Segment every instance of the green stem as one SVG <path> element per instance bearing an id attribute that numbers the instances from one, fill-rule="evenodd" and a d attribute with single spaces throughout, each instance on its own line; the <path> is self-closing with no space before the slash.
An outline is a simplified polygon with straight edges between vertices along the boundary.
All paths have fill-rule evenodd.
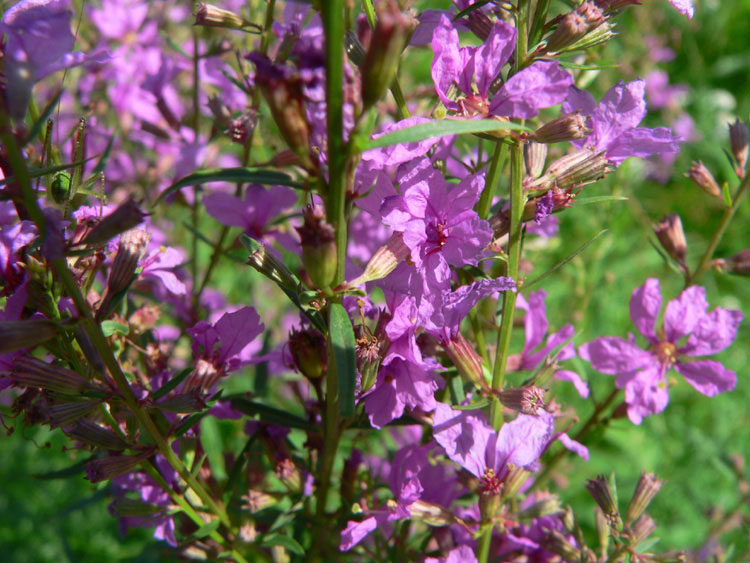
<path id="1" fill-rule="evenodd" d="M 499 182 L 500 175 L 504 165 L 504 151 L 505 143 L 497 140 L 486 178 L 485 186 L 481 194 L 477 207 L 477 212 L 481 219 L 488 219 L 491 207 Z"/>
<path id="2" fill-rule="evenodd" d="M 329 178 L 327 194 L 327 221 L 334 226 L 337 248 L 337 271 L 332 287 L 339 285 L 344 279 L 347 238 L 346 209 L 345 154 L 343 136 L 343 93 L 342 89 L 343 79 L 343 58 L 344 54 L 343 41 L 344 36 L 343 15 L 343 0 L 327 0 L 322 12 L 325 37 L 327 126 L 328 148 L 328 170 Z"/>
<path id="3" fill-rule="evenodd" d="M 510 150 L 511 165 L 510 226 L 508 249 L 508 275 L 517 282 L 521 255 L 522 215 L 524 203 L 524 198 L 522 186 L 523 166 L 522 149 L 520 145 L 513 145 Z M 493 371 L 492 387 L 499 390 L 503 387 L 510 344 L 517 292 L 507 291 L 503 295 L 503 305 L 501 326 L 498 332 L 496 353 Z M 490 408 L 490 424 L 497 430 L 502 424 L 502 406 L 497 398 L 493 398 Z"/>
<path id="4" fill-rule="evenodd" d="M 710 267 L 713 256 L 723 236 L 735 214 L 750 184 L 750 174 L 747 174 L 740 184 L 736 192 L 731 205 L 725 209 L 718 226 L 712 236 L 706 249 L 692 275 L 690 275 L 686 281 L 686 286 L 694 285 L 697 281 Z"/>

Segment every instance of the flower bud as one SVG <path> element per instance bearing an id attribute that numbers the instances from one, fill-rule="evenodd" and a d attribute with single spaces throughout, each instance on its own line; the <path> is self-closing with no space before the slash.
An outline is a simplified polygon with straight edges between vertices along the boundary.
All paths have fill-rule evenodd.
<path id="1" fill-rule="evenodd" d="M 118 250 L 113 262 L 109 276 L 107 286 L 107 295 L 115 295 L 126 289 L 132 281 L 139 263 L 143 257 L 152 235 L 141 229 L 133 229 L 122 234 L 120 238 Z"/>
<path id="2" fill-rule="evenodd" d="M 482 9 L 474 9 L 466 17 L 466 23 L 470 30 L 480 39 L 484 42 L 488 39 L 492 29 L 493 23 L 489 16 Z"/>
<path id="3" fill-rule="evenodd" d="M 541 193 L 552 187 L 563 189 L 588 184 L 600 179 L 607 175 L 613 168 L 602 151 L 598 153 L 588 149 L 583 149 L 564 156 L 550 164 L 545 174 L 536 180 L 525 182 L 524 189 L 533 193 Z"/>
<path id="4" fill-rule="evenodd" d="M 375 252 L 368 262 L 362 275 L 345 285 L 348 287 L 352 287 L 360 285 L 367 282 L 384 278 L 394 270 L 402 261 L 408 257 L 410 253 L 409 249 L 403 241 L 403 234 L 399 232 L 395 232 L 386 243 Z"/>
<path id="5" fill-rule="evenodd" d="M 277 503 L 277 499 L 273 496 L 263 492 L 251 490 L 240 499 L 243 501 L 243 508 L 247 508 L 252 513 L 256 513 Z"/>
<path id="6" fill-rule="evenodd" d="M 205 392 L 211 388 L 220 378 L 224 373 L 223 369 L 219 370 L 210 362 L 200 357 L 196 362 L 195 366 L 183 383 L 182 389 L 183 393 L 189 393 L 194 391 L 201 392 Z"/>
<path id="7" fill-rule="evenodd" d="M 344 460 L 340 482 L 340 492 L 344 505 L 350 505 L 354 496 L 357 476 L 361 465 L 363 461 L 363 456 L 361 451 L 357 448 L 353 448 L 349 457 Z"/>
<path id="8" fill-rule="evenodd" d="M 558 52 L 572 46 L 582 39 L 589 33 L 605 23 L 605 19 L 601 11 L 593 2 L 587 1 L 582 4 L 562 18 L 555 31 L 547 40 L 547 44 L 546 48 L 547 52 Z"/>
<path id="9" fill-rule="evenodd" d="M 315 286 L 321 289 L 329 288 L 335 277 L 338 263 L 334 229 L 325 219 L 320 209 L 308 204 L 303 212 L 304 224 L 296 229 L 300 236 L 300 242 L 302 249 L 302 261 L 306 271 Z"/>
<path id="10" fill-rule="evenodd" d="M 345 38 L 345 46 L 348 58 L 353 63 L 358 67 L 361 67 L 365 57 L 366 52 L 364 47 L 357 34 L 351 30 L 347 30 Z M 368 34 L 368 38 L 372 35 Z"/>
<path id="11" fill-rule="evenodd" d="M 310 127 L 307 121 L 301 79 L 295 71 L 286 66 L 272 63 L 268 58 L 259 53 L 251 53 L 248 57 L 256 66 L 255 82 L 265 99 L 282 136 L 291 149 L 302 159 L 304 167 L 310 169 L 313 165 L 310 153 Z"/>
<path id="12" fill-rule="evenodd" d="M 508 464 L 509 472 L 505 479 L 504 485 L 502 493 L 502 498 L 505 500 L 515 497 L 519 492 L 528 479 L 531 473 L 522 467 L 516 467 L 512 464 Z"/>
<path id="13" fill-rule="evenodd" d="M 374 105 L 393 81 L 411 24 L 410 18 L 400 11 L 398 4 L 393 0 L 387 0 L 378 11 L 376 25 L 367 51 L 362 62 L 361 70 L 362 78 L 362 101 L 365 109 L 369 108 Z"/>
<path id="14" fill-rule="evenodd" d="M 109 215 L 105 217 L 89 231 L 82 241 L 75 246 L 97 246 L 105 243 L 120 234 L 134 228 L 139 225 L 147 214 L 140 209 L 134 199 L 131 197 L 120 205 Z"/>
<path id="15" fill-rule="evenodd" d="M 556 361 L 547 356 L 542 363 L 524 384 L 543 388 L 553 376 L 559 367 Z"/>
<path id="16" fill-rule="evenodd" d="M 651 501 L 659 491 L 663 484 L 653 473 L 648 473 L 642 472 L 634 493 L 626 510 L 625 517 L 625 524 L 629 525 L 637 519 L 645 510 Z"/>
<path id="17" fill-rule="evenodd" d="M 55 428 L 72 424 L 76 421 L 85 417 L 99 405 L 100 401 L 77 401 L 75 402 L 67 402 L 47 405 L 42 408 L 42 413 L 46 422 L 51 428 Z"/>
<path id="18" fill-rule="evenodd" d="M 508 408 L 527 415 L 537 415 L 539 411 L 544 410 L 544 389 L 533 386 L 525 386 L 523 387 L 508 388 L 501 391 L 495 391 L 496 395 L 504 406 Z"/>
<path id="19" fill-rule="evenodd" d="M 78 440 L 106 450 L 123 450 L 128 448 L 129 444 L 113 432 L 87 419 L 79 419 L 71 426 L 64 428 L 63 432 L 72 439 Z"/>
<path id="20" fill-rule="evenodd" d="M 723 266 L 727 268 L 729 272 L 744 276 L 750 276 L 750 248 L 741 251 L 730 258 L 723 263 Z"/>
<path id="21" fill-rule="evenodd" d="M 555 119 L 545 124 L 534 132 L 531 137 L 539 143 L 553 143 L 570 141 L 575 139 L 579 139 L 584 137 L 588 131 L 585 126 L 585 120 L 578 110 L 576 112 L 565 115 Z"/>
<path id="22" fill-rule="evenodd" d="M 50 364 L 32 356 L 24 355 L 15 359 L 9 377 L 17 386 L 37 388 L 69 395 L 78 395 L 84 391 L 96 389 L 94 385 L 73 371 L 63 367 Z"/>
<path id="23" fill-rule="evenodd" d="M 635 547 L 648 538 L 657 527 L 655 521 L 647 514 L 643 514 L 630 529 L 631 542 L 631 546 Z"/>
<path id="24" fill-rule="evenodd" d="M 206 4 L 200 3 L 196 12 L 194 25 L 209 27 L 215 27 L 235 29 L 240 29 L 244 27 L 244 21 L 240 16 L 230 11 L 223 9 L 211 4 Z"/>
<path id="25" fill-rule="evenodd" d="M 547 145 L 531 141 L 524 145 L 524 161 L 525 163 L 527 176 L 535 178 L 539 177 L 543 172 L 546 161 L 548 150 Z"/>
<path id="26" fill-rule="evenodd" d="M 609 480 L 604 475 L 600 475 L 595 478 L 587 481 L 585 486 L 593 498 L 604 514 L 612 528 L 619 528 L 621 521 L 617 501 L 616 492 L 610 484 Z"/>
<path id="27" fill-rule="evenodd" d="M 447 342 L 443 342 L 444 347 L 447 354 L 464 380 L 469 382 L 486 392 L 490 392 L 490 388 L 484 377 L 484 373 L 482 365 L 482 359 L 471 344 L 465 339 L 460 332 L 456 338 L 450 338 Z"/>
<path id="28" fill-rule="evenodd" d="M 357 367 L 361 376 L 360 386 L 362 395 L 370 390 L 376 382 L 382 359 L 380 342 L 378 338 L 371 334 L 366 334 L 356 340 L 356 351 Z"/>
<path id="29" fill-rule="evenodd" d="M 282 483 L 288 489 L 293 492 L 298 493 L 302 493 L 302 477 L 299 470 L 291 459 L 287 457 L 277 462 L 274 468 L 275 475 Z"/>
<path id="30" fill-rule="evenodd" d="M 207 105 L 213 116 L 217 126 L 223 129 L 229 126 L 231 119 L 231 113 L 227 105 L 222 100 L 220 96 L 214 94 L 209 97 Z"/>
<path id="31" fill-rule="evenodd" d="M 127 473 L 133 469 L 151 454 L 111 456 L 94 459 L 86 464 L 86 479 L 93 483 L 111 479 L 120 475 Z"/>
<path id="32" fill-rule="evenodd" d="M 60 331 L 60 327 L 52 321 L 44 319 L 27 319 L 29 320 L 7 321 L 0 322 L 0 354 L 5 354 L 26 348 L 32 348 L 42 343 L 59 335 Z"/>
<path id="33" fill-rule="evenodd" d="M 749 149 L 748 130 L 748 124 L 737 119 L 734 124 L 729 124 L 729 133 L 732 153 L 735 159 L 736 165 L 735 172 L 740 179 L 744 179 L 748 158 Z"/>
<path id="34" fill-rule="evenodd" d="M 257 114 L 254 110 L 250 110 L 239 117 L 230 121 L 227 128 L 227 132 L 232 142 L 244 145 L 250 137 L 257 124 Z"/>
<path id="35" fill-rule="evenodd" d="M 547 534 L 542 541 L 542 545 L 544 549 L 562 557 L 562 561 L 581 561 L 581 552 L 564 534 L 557 530 L 549 530 Z"/>
<path id="36" fill-rule="evenodd" d="M 325 339 L 319 331 L 311 328 L 304 328 L 300 330 L 293 329 L 289 336 L 288 344 L 290 353 L 294 362 L 296 369 L 308 379 L 313 380 L 320 378 L 327 370 L 327 365 L 326 346 Z"/>
<path id="37" fill-rule="evenodd" d="M 706 193 L 723 201 L 721 189 L 708 168 L 700 161 L 694 161 L 685 176 L 689 178 Z"/>
<path id="38" fill-rule="evenodd" d="M 417 500 L 409 506 L 410 518 L 419 520 L 431 526 L 439 527 L 446 526 L 453 524 L 456 520 L 453 514 L 438 505 L 421 500 Z M 389 504 L 395 501 L 389 500 Z"/>
<path id="39" fill-rule="evenodd" d="M 518 518 L 524 520 L 526 519 L 537 518 L 548 515 L 561 513 L 562 507 L 560 500 L 557 496 L 552 495 L 538 498 L 534 503 L 518 512 Z"/>
<path id="40" fill-rule="evenodd" d="M 247 263 L 260 273 L 278 285 L 287 294 L 291 293 L 295 294 L 299 283 L 292 273 L 283 262 L 270 252 L 266 250 L 265 245 L 254 240 L 249 237 L 244 237 L 241 242 L 252 251 Z"/>
<path id="41" fill-rule="evenodd" d="M 658 224 L 654 226 L 654 232 L 657 238 L 668 255 L 675 260 L 684 271 L 688 268 L 685 261 L 686 255 L 686 241 L 680 217 L 676 213 L 665 216 Z"/>

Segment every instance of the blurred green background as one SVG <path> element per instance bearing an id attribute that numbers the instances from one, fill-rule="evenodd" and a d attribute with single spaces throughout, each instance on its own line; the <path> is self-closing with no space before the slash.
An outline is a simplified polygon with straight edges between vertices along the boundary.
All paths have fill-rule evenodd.
<path id="1" fill-rule="evenodd" d="M 584 195 L 623 195 L 629 200 L 576 207 L 561 214 L 561 236 L 542 245 L 528 244 L 527 255 L 539 274 L 554 265 L 606 226 L 609 231 L 546 283 L 548 314 L 552 330 L 572 321 L 580 332 L 578 344 L 603 335 L 625 336 L 634 329 L 627 314 L 630 292 L 648 277 L 659 277 L 665 302 L 680 293 L 683 282 L 649 243 L 651 225 L 667 213 L 680 213 L 687 236 L 689 264 L 695 265 L 718 221 L 722 209 L 682 176 L 692 160 L 702 159 L 720 182 L 728 181 L 733 190 L 737 184 L 724 152 L 728 149 L 727 123 L 737 117 L 747 118 L 750 108 L 750 0 L 694 0 L 697 15 L 689 21 L 672 9 L 665 0 L 648 0 L 618 17 L 618 36 L 599 52 L 597 63 L 617 65 L 591 77 L 588 89 L 598 98 L 618 80 L 631 80 L 657 68 L 666 71 L 672 84 L 686 84 L 690 89 L 678 106 L 653 112 L 647 119 L 649 127 L 671 123 L 684 111 L 694 120 L 697 138 L 686 143 L 664 183 L 646 180 L 651 164 L 630 160 L 603 182 L 586 188 Z M 624 418 L 613 422 L 606 433 L 590 442 L 591 461 L 571 460 L 560 468 L 569 481 L 563 498 L 574 506 L 593 542 L 593 503 L 583 487 L 585 479 L 615 470 L 624 507 L 642 469 L 654 472 L 667 482 L 649 510 L 659 526 L 657 550 L 700 548 L 731 512 L 740 509 L 744 520 L 719 534 L 719 543 L 731 549 L 728 561 L 748 561 L 749 507 L 742 500 L 729 457 L 737 453 L 750 463 L 750 351 L 750 321 L 744 321 L 736 344 L 716 358 L 739 375 L 735 391 L 709 399 L 699 394 L 677 376 L 670 392 L 670 402 L 664 414 L 649 417 L 637 428 Z M 0 560 L 9 562 L 120 561 L 165 561 L 170 551 L 152 539 L 150 530 L 132 530 L 123 538 L 116 522 L 107 512 L 106 487 L 92 485 L 80 478 L 47 481 L 32 476 L 68 467 L 75 462 L 72 452 L 65 452 L 59 431 L 25 433 L 19 425 L 14 433 L 0 440 Z M 750 280 L 708 272 L 702 279 L 711 305 L 750 310 Z M 717 256 L 727 257 L 750 246 L 750 202 L 745 201 L 717 251 Z M 610 377 L 593 372 L 584 361 L 573 365 L 590 383 L 594 397 L 602 398 L 610 388 Z M 410 52 L 410 74 L 417 80 L 428 79 L 431 54 L 424 50 Z M 653 62 L 644 42 L 649 35 L 676 52 L 671 62 Z M 222 266 L 222 285 L 237 292 L 237 269 L 228 263 Z M 592 407 L 561 387 L 562 399 L 580 407 L 579 416 L 584 420 Z M 451 3 L 424 1 L 418 7 L 445 7 Z M 552 3 L 560 11 L 564 3 Z"/>

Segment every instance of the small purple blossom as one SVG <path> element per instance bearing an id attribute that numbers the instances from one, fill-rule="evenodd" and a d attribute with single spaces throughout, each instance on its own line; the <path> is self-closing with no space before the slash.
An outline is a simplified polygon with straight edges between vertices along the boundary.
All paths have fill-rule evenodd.
<path id="1" fill-rule="evenodd" d="M 592 96 L 587 92 L 571 86 L 567 99 L 562 106 L 564 112 L 569 113 L 577 111 L 588 117 L 586 126 L 593 131 L 586 137 L 572 143 L 579 148 L 587 147 L 597 151 L 603 151 L 611 163 L 618 167 L 626 158 L 633 156 L 644 158 L 657 154 L 661 155 L 676 154 L 679 150 L 678 140 L 668 128 L 662 127 L 651 129 L 638 126 L 647 113 L 644 97 L 646 85 L 645 81 L 640 79 L 626 84 L 621 81 L 610 89 L 597 105 Z"/>
<path id="2" fill-rule="evenodd" d="M 486 41 L 479 47 L 459 47 L 458 32 L 447 16 L 443 15 L 433 34 L 432 45 L 435 54 L 432 65 L 432 74 L 438 95 L 445 106 L 466 116 L 489 115 L 531 118 L 537 115 L 539 110 L 562 102 L 573 81 L 571 75 L 561 68 L 557 61 L 538 61 L 512 76 L 494 93 L 493 85 L 505 63 L 509 60 L 515 48 L 516 29 L 502 21 L 494 24 Z M 454 83 L 464 95 L 454 102 L 448 95 L 448 90 Z"/>
<path id="3" fill-rule="evenodd" d="M 709 396 L 734 389 L 737 375 L 717 361 L 693 358 L 716 354 L 728 347 L 734 340 L 743 317 L 741 311 L 718 308 L 706 313 L 708 305 L 703 287 L 691 286 L 666 305 L 663 329 L 656 330 L 656 322 L 662 303 L 659 280 L 651 278 L 634 290 L 630 302 L 630 315 L 633 322 L 649 343 L 645 350 L 637 346 L 632 335 L 627 340 L 617 337 L 598 338 L 580 347 L 578 355 L 591 363 L 593 368 L 601 372 L 617 376 L 616 386 L 624 389 L 629 419 L 639 425 L 644 417 L 664 411 L 668 401 L 668 388 L 666 374 L 673 367 L 700 393 Z"/>
<path id="4" fill-rule="evenodd" d="M 425 292 L 448 289 L 450 284 L 450 266 L 461 267 L 469 264 L 476 265 L 482 251 L 491 240 L 492 232 L 488 222 L 480 219 L 473 209 L 483 186 L 483 178 L 474 174 L 453 187 L 436 171 L 430 169 L 404 190 L 402 195 L 389 197 L 382 203 L 381 212 L 384 223 L 403 235 L 404 242 L 411 252 L 411 258 L 425 282 Z"/>

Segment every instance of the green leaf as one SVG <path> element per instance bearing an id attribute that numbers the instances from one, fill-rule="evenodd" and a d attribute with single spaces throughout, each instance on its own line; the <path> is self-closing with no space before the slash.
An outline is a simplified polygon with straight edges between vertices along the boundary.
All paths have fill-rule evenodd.
<path id="1" fill-rule="evenodd" d="M 106 338 L 114 334 L 125 335 L 129 334 L 129 327 L 127 324 L 115 321 L 107 320 L 101 322 L 101 328 L 103 333 Z"/>
<path id="2" fill-rule="evenodd" d="M 592 238 L 586 242 L 566 258 L 538 277 L 531 281 L 523 284 L 522 289 L 525 290 L 531 287 L 544 279 L 556 271 L 575 258 L 579 254 L 583 252 L 587 247 L 605 233 L 609 229 L 603 229 Z"/>
<path id="3" fill-rule="evenodd" d="M 315 429 L 314 425 L 302 418 L 282 410 L 249 400 L 243 397 L 227 397 L 230 401 L 232 408 L 250 416 L 258 415 L 261 421 L 289 428 L 296 428 L 304 430 L 311 430 Z"/>
<path id="4" fill-rule="evenodd" d="M 60 89 L 47 104 L 37 120 L 33 125 L 27 137 L 23 142 L 23 146 L 31 143 L 46 125 L 47 121 L 58 103 L 63 93 L 63 89 Z"/>
<path id="5" fill-rule="evenodd" d="M 202 526 L 195 532 L 191 536 L 191 538 L 198 539 L 203 538 L 208 536 L 219 528 L 220 521 L 217 517 L 217 519 L 212 520 Z"/>
<path id="6" fill-rule="evenodd" d="M 732 205 L 732 199 L 730 191 L 728 182 L 724 182 L 722 186 L 722 193 L 723 199 L 727 207 L 731 207 Z"/>
<path id="7" fill-rule="evenodd" d="M 199 413 L 195 413 L 188 416 L 178 427 L 175 431 L 174 435 L 175 439 L 180 437 L 197 424 L 198 424 L 203 417 L 210 413 L 210 409 L 206 409 L 205 411 Z"/>
<path id="8" fill-rule="evenodd" d="M 596 196 L 580 198 L 576 198 L 574 202 L 576 206 L 581 205 L 585 205 L 601 203 L 609 201 L 627 201 L 629 198 L 626 196 L 618 196 L 607 195 L 603 196 Z"/>
<path id="9" fill-rule="evenodd" d="M 473 11 L 480 8 L 489 3 L 493 0 L 480 0 L 470 5 L 466 8 L 457 13 L 452 19 L 453 22 L 456 22 L 463 17 L 469 15 Z"/>
<path id="10" fill-rule="evenodd" d="M 302 188 L 301 184 L 295 182 L 286 174 L 276 171 L 250 167 L 236 167 L 238 168 L 210 169 L 197 171 L 179 180 L 164 190 L 158 197 L 155 204 L 159 203 L 167 196 L 184 187 L 218 181 L 251 183 L 271 185 L 282 185 L 295 188 Z"/>
<path id="11" fill-rule="evenodd" d="M 34 178 L 44 176 L 76 167 L 95 158 L 97 158 L 94 156 L 74 162 L 42 168 L 29 167 L 28 172 L 29 178 Z M 0 186 L 7 184 L 7 183 L 15 181 L 15 177 L 8 177 L 0 180 Z"/>
<path id="12" fill-rule="evenodd" d="M 436 120 L 391 132 L 365 142 L 363 150 L 368 150 L 397 144 L 415 142 L 437 137 L 459 134 L 484 133 L 507 130 L 530 131 L 530 129 L 517 123 L 492 119 L 466 120 L 460 119 L 447 119 L 443 120 Z"/>
<path id="13" fill-rule="evenodd" d="M 483 408 L 490 405 L 490 400 L 487 398 L 483 398 L 467 405 L 452 405 L 453 410 L 475 410 Z"/>
<path id="14" fill-rule="evenodd" d="M 261 542 L 261 546 L 266 547 L 277 546 L 281 546 L 291 553 L 301 556 L 304 556 L 305 552 L 303 547 L 295 540 L 291 537 L 279 534 L 276 534 L 265 537 Z"/>
<path id="15" fill-rule="evenodd" d="M 329 336 L 330 344 L 333 350 L 333 357 L 337 374 L 339 397 L 339 411 L 344 416 L 354 416 L 354 398 L 356 382 L 356 345 L 354 333 L 350 318 L 345 308 L 340 303 L 332 303 L 329 309 Z"/>

